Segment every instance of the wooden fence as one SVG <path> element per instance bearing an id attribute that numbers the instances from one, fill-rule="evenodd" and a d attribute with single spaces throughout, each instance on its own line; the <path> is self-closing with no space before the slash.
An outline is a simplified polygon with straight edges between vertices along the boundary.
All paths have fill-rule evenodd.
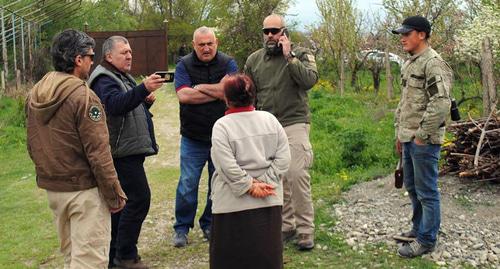
<path id="1" fill-rule="evenodd" d="M 109 37 L 115 35 L 123 36 L 128 39 L 132 50 L 132 69 L 130 73 L 135 76 L 140 75 L 148 75 L 153 73 L 156 71 L 168 70 L 168 63 L 167 50 L 168 42 L 165 30 L 145 30 L 143 31 L 119 31 L 97 32 L 87 32 L 90 36 L 94 38 L 96 42 L 94 64 L 93 68 L 99 64 L 102 58 L 102 43 Z"/>

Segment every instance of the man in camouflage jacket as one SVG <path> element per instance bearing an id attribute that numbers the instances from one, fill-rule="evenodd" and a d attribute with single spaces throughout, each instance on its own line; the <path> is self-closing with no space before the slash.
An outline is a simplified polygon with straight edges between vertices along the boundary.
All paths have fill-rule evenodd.
<path id="1" fill-rule="evenodd" d="M 403 88 L 395 117 L 396 140 L 396 149 L 403 157 L 404 183 L 412 203 L 413 211 L 412 221 L 413 225 L 412 230 L 399 236 L 409 240 L 397 251 L 400 256 L 411 258 L 433 251 L 436 245 L 440 222 L 440 196 L 437 185 L 438 173 L 438 162 L 440 155 L 440 145 L 443 141 L 445 129 L 445 121 L 450 109 L 450 95 L 452 80 L 452 71 L 448 64 L 428 44 L 431 28 L 430 24 L 423 16 L 413 16 L 405 19 L 401 27 L 392 31 L 395 34 L 402 34 L 400 39 L 404 50 L 412 55 L 402 67 L 402 84 Z"/>

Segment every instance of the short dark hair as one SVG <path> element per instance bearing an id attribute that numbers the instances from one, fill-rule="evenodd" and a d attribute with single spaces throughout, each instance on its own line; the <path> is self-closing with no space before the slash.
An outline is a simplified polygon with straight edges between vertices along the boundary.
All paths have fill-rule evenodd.
<path id="1" fill-rule="evenodd" d="M 51 53 L 52 57 L 53 65 L 56 71 L 68 73 L 72 73 L 75 67 L 75 58 L 79 55 L 86 55 L 91 48 L 92 50 L 95 46 L 95 42 L 93 38 L 89 36 L 85 33 L 77 30 L 72 29 L 68 29 L 58 34 L 54 37 L 51 49 Z"/>
<path id="2" fill-rule="evenodd" d="M 224 90 L 225 96 L 227 101 L 230 106 L 239 107 L 243 107 L 253 105 L 255 101 L 256 92 L 254 84 L 251 79 L 247 75 L 241 74 L 237 74 L 229 77 L 227 81 L 224 84 Z"/>

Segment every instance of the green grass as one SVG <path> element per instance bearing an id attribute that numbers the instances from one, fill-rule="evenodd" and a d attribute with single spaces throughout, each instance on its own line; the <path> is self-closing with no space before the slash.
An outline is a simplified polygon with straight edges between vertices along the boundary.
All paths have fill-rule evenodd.
<path id="1" fill-rule="evenodd" d="M 22 100 L 2 98 L 0 102 L 0 146 L 1 150 L 0 159 L 0 220 L 0 243 L 0 268 L 35 268 L 44 263 L 51 257 L 58 245 L 52 222 L 52 217 L 45 200 L 45 192 L 36 187 L 33 165 L 26 151 L 25 142 L 24 115 L 23 111 Z"/>

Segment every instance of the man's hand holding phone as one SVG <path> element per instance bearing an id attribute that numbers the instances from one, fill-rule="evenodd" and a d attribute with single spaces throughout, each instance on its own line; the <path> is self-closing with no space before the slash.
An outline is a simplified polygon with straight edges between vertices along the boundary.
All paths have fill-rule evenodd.
<path id="1" fill-rule="evenodd" d="M 163 84 L 164 79 L 160 76 L 156 74 L 151 74 L 151 75 L 146 77 L 142 82 L 146 88 L 149 93 L 153 92 L 162 86 Z"/>
<path id="2" fill-rule="evenodd" d="M 288 37 L 288 32 L 286 28 L 284 30 L 283 28 L 282 36 L 279 38 L 278 45 L 282 47 L 283 54 L 286 59 L 287 59 L 290 57 L 291 47 L 291 43 Z"/>
<path id="3" fill-rule="evenodd" d="M 155 75 L 159 75 L 160 77 L 164 79 L 164 83 L 171 82 L 175 81 L 174 80 L 174 72 L 168 71 L 157 71 L 156 70 Z"/>

